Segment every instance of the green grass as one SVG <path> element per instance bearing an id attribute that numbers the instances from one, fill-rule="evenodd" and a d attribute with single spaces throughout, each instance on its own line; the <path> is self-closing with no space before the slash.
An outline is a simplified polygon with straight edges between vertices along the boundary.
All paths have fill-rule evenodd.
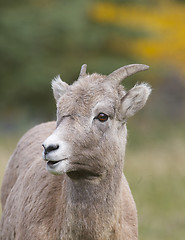
<path id="1" fill-rule="evenodd" d="M 129 137 L 127 147 L 124 172 L 125 172 L 137 205 L 139 220 L 139 235 L 141 240 L 185 240 L 185 155 L 185 133 L 183 125 L 176 126 L 166 124 L 158 126 L 147 126 L 147 124 L 140 125 L 139 127 L 132 123 L 128 126 L 129 130 Z M 5 138 L 0 138 L 0 161 L 1 165 L 0 172 L 0 185 L 1 183 L 6 163 L 14 148 L 19 137 L 17 136 L 8 136 Z"/>
<path id="2" fill-rule="evenodd" d="M 160 125 L 158 129 L 150 133 L 150 137 L 147 135 L 147 141 L 140 143 L 138 148 L 136 143 L 128 145 L 125 166 L 125 172 L 137 205 L 139 220 L 139 231 L 140 239 L 145 240 L 149 239 L 152 240 L 172 240 L 176 239 L 181 240 L 185 240 L 185 205 L 184 207 L 185 199 L 185 152 L 185 139 L 183 126 L 177 128 L 170 126 L 163 126 L 163 129 Z M 142 130 L 139 134 L 142 139 L 143 135 Z M 131 133 L 131 138 L 133 138 L 135 134 Z M 156 138 L 157 132 L 160 137 Z"/>

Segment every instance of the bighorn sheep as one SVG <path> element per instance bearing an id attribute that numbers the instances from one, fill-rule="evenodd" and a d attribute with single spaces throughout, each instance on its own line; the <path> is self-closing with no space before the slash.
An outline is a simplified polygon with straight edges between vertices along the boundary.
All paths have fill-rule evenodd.
<path id="1" fill-rule="evenodd" d="M 99 240 L 134 240 L 138 239 L 136 207 L 126 179 L 123 173 L 123 169 L 127 132 L 126 121 L 145 105 L 151 90 L 150 86 L 143 84 L 137 85 L 126 93 L 120 82 L 125 78 L 139 71 L 146 70 L 148 66 L 140 64 L 133 64 L 121 68 L 106 76 L 95 73 L 91 75 L 86 74 L 86 65 L 82 66 L 79 79 L 70 86 L 57 77 L 52 82 L 52 86 L 57 105 L 57 121 L 41 124 L 28 131 L 19 142 L 8 164 L 3 182 L 1 198 L 3 211 L 0 227 L 0 240 L 6 240 Z"/>

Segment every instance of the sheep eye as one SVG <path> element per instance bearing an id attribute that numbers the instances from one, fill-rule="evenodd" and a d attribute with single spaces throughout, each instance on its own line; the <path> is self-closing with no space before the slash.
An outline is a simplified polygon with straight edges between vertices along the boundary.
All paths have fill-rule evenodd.
<path id="1" fill-rule="evenodd" d="M 108 115 L 107 115 L 103 113 L 100 113 L 94 118 L 97 119 L 101 122 L 106 122 L 108 119 L 109 118 Z"/>

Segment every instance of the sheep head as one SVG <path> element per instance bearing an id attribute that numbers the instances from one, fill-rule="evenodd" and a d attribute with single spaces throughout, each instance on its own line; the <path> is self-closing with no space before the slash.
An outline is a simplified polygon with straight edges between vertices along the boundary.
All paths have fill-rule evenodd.
<path id="1" fill-rule="evenodd" d="M 57 106 L 57 126 L 54 132 L 45 141 L 43 145 L 44 149 L 43 156 L 47 163 L 47 170 L 54 174 L 60 174 L 67 173 L 69 177 L 77 179 L 92 179 L 104 176 L 117 168 L 122 171 L 125 149 L 127 132 L 126 125 L 127 119 L 132 116 L 144 106 L 151 92 L 150 86 L 144 83 L 136 86 L 126 92 L 121 83 L 123 79 L 137 72 L 148 69 L 148 66 L 140 64 L 135 64 L 122 67 L 107 76 L 102 75 L 95 73 L 90 75 L 86 73 L 86 64 L 82 65 L 78 80 L 71 85 L 69 85 L 61 80 L 59 76 L 52 81 L 52 87 Z"/>

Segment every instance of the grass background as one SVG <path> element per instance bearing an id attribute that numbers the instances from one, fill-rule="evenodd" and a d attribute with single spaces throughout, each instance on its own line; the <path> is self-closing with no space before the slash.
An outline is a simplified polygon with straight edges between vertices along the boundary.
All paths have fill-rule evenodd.
<path id="1" fill-rule="evenodd" d="M 185 191 L 184 187 L 185 183 L 185 176 L 184 172 L 185 166 L 185 149 L 184 145 L 185 141 L 185 130 L 183 133 L 183 126 L 169 125 L 164 125 L 153 129 L 153 130 L 149 135 L 145 132 L 133 133 L 132 131 L 130 141 L 135 141 L 133 136 L 137 134 L 137 138 L 141 140 L 139 147 L 133 146 L 130 142 L 128 145 L 126 158 L 125 171 L 127 177 L 135 199 L 138 211 L 139 221 L 139 231 L 140 239 L 160 240 L 174 240 L 176 239 L 181 240 L 185 239 L 185 209 L 184 205 L 185 199 Z"/>
<path id="2" fill-rule="evenodd" d="M 185 141 L 184 123 L 172 124 L 168 123 L 160 124 L 145 123 L 136 125 L 137 117 L 136 120 L 132 120 L 128 125 L 128 139 L 124 171 L 129 183 L 138 209 L 139 225 L 139 235 L 141 240 L 176 240 L 174 239 L 185 240 L 185 209 L 184 205 L 185 201 L 185 149 L 184 145 Z M 14 149 L 18 140 L 24 131 L 21 132 L 7 135 L 0 138 L 0 162 L 1 166 L 0 171 L 0 185 L 2 180 L 7 161 Z"/>

